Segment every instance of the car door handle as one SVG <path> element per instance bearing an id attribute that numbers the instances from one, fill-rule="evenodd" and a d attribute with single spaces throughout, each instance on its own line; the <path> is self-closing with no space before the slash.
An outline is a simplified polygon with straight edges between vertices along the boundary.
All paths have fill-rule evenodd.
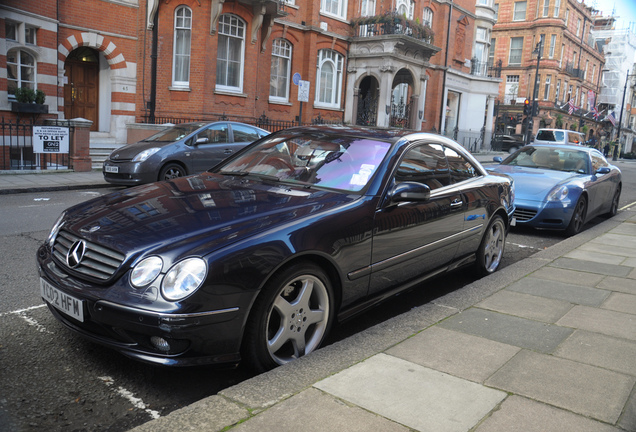
<path id="1" fill-rule="evenodd" d="M 452 201 L 450 205 L 451 207 L 452 208 L 459 207 L 463 205 L 463 201 L 459 199 L 456 199 Z"/>
<path id="2" fill-rule="evenodd" d="M 231 149 L 225 149 L 224 154 L 232 154 L 233 152 L 233 150 Z"/>

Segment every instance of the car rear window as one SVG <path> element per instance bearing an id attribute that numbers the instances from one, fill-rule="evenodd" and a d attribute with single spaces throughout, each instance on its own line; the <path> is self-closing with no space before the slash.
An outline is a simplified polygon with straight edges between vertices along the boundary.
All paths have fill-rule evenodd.
<path id="1" fill-rule="evenodd" d="M 564 139 L 564 133 L 563 131 L 541 130 L 537 133 L 537 140 L 554 142 L 559 141 L 563 141 Z"/>

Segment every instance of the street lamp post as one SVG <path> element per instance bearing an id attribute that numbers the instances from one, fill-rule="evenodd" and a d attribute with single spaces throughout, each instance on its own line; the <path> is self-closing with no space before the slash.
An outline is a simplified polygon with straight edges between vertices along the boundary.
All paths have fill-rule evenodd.
<path id="1" fill-rule="evenodd" d="M 537 58 L 535 78 L 534 86 L 533 90 L 532 107 L 528 122 L 526 133 L 525 143 L 529 144 L 531 132 L 533 130 L 533 126 L 535 113 L 535 106 L 538 112 L 537 100 L 539 87 L 538 81 L 539 79 L 539 70 L 542 50 L 543 44 L 543 39 L 540 39 L 535 48 L 536 49 L 532 52 L 537 54 Z"/>
<path id="2" fill-rule="evenodd" d="M 628 69 L 627 73 L 624 89 L 622 100 L 620 113 L 618 125 L 618 130 L 616 142 L 618 146 L 614 148 L 613 153 L 612 160 L 615 161 L 617 160 L 619 155 L 621 146 L 620 143 L 620 138 L 622 126 L 622 120 L 623 116 L 624 104 L 626 93 L 627 85 L 630 77 L 636 76 L 636 75 L 630 75 Z"/>

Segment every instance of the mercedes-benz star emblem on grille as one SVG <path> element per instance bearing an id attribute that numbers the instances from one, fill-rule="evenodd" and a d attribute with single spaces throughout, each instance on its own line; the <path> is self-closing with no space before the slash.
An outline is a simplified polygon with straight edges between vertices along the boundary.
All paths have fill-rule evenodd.
<path id="1" fill-rule="evenodd" d="M 70 268 L 74 268 L 78 266 L 83 258 L 86 250 L 86 243 L 82 240 L 78 240 L 72 244 L 66 255 L 66 262 Z"/>

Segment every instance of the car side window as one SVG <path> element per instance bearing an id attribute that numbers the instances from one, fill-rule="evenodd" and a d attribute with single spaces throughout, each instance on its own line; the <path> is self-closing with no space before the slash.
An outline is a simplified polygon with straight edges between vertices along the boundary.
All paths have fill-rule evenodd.
<path id="1" fill-rule="evenodd" d="M 233 134 L 234 138 L 234 142 L 252 142 L 260 138 L 260 137 L 256 129 L 252 128 L 248 126 L 233 124 L 232 125 Z"/>
<path id="2" fill-rule="evenodd" d="M 481 175 L 473 164 L 462 155 L 450 148 L 445 147 L 445 152 L 450 170 L 450 177 L 451 183 L 458 183 Z"/>
<path id="3" fill-rule="evenodd" d="M 603 167 L 609 167 L 610 165 L 605 158 L 605 157 L 602 156 L 600 152 L 596 151 L 592 151 L 591 154 L 592 159 L 593 173 L 596 173 L 598 169 L 602 168 Z"/>
<path id="4" fill-rule="evenodd" d="M 412 181 L 426 184 L 432 190 L 449 185 L 450 183 L 448 164 L 446 160 L 442 146 L 435 144 L 422 144 L 414 147 L 407 151 L 400 164 L 397 169 L 396 177 L 396 181 L 400 182 L 405 181 Z"/>
<path id="5" fill-rule="evenodd" d="M 199 134 L 199 138 L 205 135 L 208 139 L 208 143 L 229 143 L 228 125 L 224 123 L 220 124 L 215 124 Z"/>

